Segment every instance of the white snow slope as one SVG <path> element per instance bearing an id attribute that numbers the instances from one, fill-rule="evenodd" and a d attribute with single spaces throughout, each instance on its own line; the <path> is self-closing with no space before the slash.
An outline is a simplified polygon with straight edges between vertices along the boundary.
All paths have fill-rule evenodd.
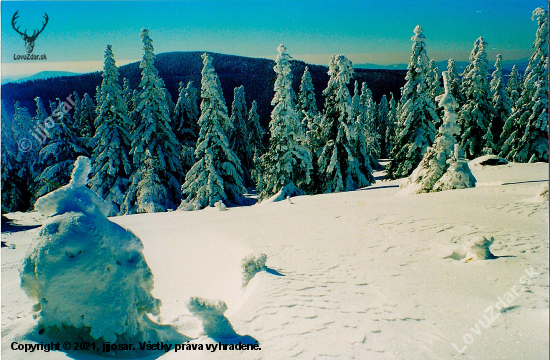
<path id="1" fill-rule="evenodd" d="M 193 350 L 152 354 L 149 358 L 177 359 L 549 359 L 549 318 L 548 202 L 536 197 L 541 185 L 548 181 L 548 164 L 511 164 L 498 166 L 473 166 L 472 170 L 480 186 L 469 189 L 396 197 L 399 181 L 381 182 L 355 192 L 296 197 L 291 200 L 258 206 L 231 208 L 224 212 L 212 207 L 201 211 L 143 214 L 109 218 L 132 231 L 143 241 L 145 258 L 154 275 L 154 297 L 162 300 L 161 315 L 152 319 L 161 323 L 175 325 L 180 333 L 196 338 L 194 344 L 212 344 L 216 341 L 202 334 L 201 322 L 186 309 L 190 296 L 224 300 L 228 307 L 227 316 L 236 333 L 258 340 L 261 351 Z M 24 352 L 10 349 L 13 341 L 29 343 L 22 339 L 37 324 L 30 314 L 32 304 L 19 287 L 19 265 L 38 229 L 1 234 L 3 240 L 17 248 L 2 248 L 2 359 L 93 359 L 102 357 L 82 352 Z M 495 238 L 490 250 L 497 259 L 465 261 L 458 256 L 470 239 L 481 235 Z M 252 252 L 266 254 L 268 271 L 258 273 L 243 291 L 241 259 Z M 38 215 L 15 213 L 7 216 L 28 225 Z M 123 352 L 108 355 L 122 358 Z"/>

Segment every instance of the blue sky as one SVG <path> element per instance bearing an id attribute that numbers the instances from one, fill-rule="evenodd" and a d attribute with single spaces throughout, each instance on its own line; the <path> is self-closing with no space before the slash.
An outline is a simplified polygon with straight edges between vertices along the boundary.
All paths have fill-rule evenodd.
<path id="1" fill-rule="evenodd" d="M 139 34 L 141 28 L 149 28 L 156 53 L 171 51 L 207 51 L 256 57 L 275 58 L 277 45 L 283 41 L 292 57 L 312 63 L 327 64 L 331 54 L 345 54 L 355 63 L 407 63 L 410 55 L 412 30 L 418 23 L 423 27 L 427 39 L 428 55 L 438 61 L 449 59 L 466 60 L 476 38 L 482 35 L 489 44 L 488 56 L 491 60 L 500 52 L 506 61 L 530 57 L 537 24 L 531 20 L 531 13 L 538 6 L 549 8 L 546 0 L 373 0 L 369 1 L 251 0 L 230 1 L 222 0 L 196 1 L 147 1 L 97 2 L 47 1 L 43 2 L 5 1 L 1 2 L 2 66 L 3 77 L 30 74 L 46 70 L 60 70 L 81 72 L 101 70 L 105 44 L 112 44 L 118 65 L 141 59 L 142 50 Z M 47 54 L 48 61 L 14 61 L 13 54 L 25 54 L 24 42 L 11 26 L 11 17 L 19 9 L 18 25 L 30 31 L 41 26 L 43 13 L 47 13 L 50 20 L 43 33 L 38 36 L 33 54 Z"/>

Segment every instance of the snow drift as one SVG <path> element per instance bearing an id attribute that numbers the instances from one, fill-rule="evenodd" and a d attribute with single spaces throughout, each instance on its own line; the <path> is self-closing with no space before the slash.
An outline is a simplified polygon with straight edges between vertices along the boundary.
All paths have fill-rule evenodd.
<path id="1" fill-rule="evenodd" d="M 93 339 L 111 342 L 132 340 L 136 341 L 151 340 L 163 341 L 185 338 L 170 327 L 153 323 L 146 314 L 159 314 L 160 301 L 152 296 L 153 276 L 142 253 L 143 247 L 141 240 L 130 231 L 106 219 L 110 207 L 102 199 L 85 186 L 90 168 L 90 159 L 81 156 L 77 159 L 69 184 L 39 199 L 36 204 L 36 209 L 45 215 L 55 215 L 46 221 L 30 248 L 20 269 L 21 287 L 29 298 L 35 302 L 33 309 L 38 312 L 40 326 L 46 330 L 50 328 L 72 328 L 79 334 L 89 335 Z"/>

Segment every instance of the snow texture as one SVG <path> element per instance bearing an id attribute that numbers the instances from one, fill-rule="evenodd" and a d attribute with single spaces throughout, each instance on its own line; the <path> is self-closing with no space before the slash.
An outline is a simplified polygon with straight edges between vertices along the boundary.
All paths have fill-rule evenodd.
<path id="1" fill-rule="evenodd" d="M 481 186 L 460 191 L 449 191 L 412 196 L 396 196 L 398 179 L 365 190 L 326 195 L 293 197 L 294 206 L 283 202 L 260 206 L 237 207 L 230 211 L 170 212 L 113 217 L 112 221 L 132 231 L 143 241 L 145 258 L 155 277 L 154 296 L 163 300 L 161 320 L 197 338 L 189 343 L 207 344 L 215 341 L 199 334 L 203 331 L 200 321 L 186 311 L 185 306 L 191 296 L 223 300 L 229 308 L 224 314 L 238 333 L 244 333 L 258 340 L 262 351 L 217 351 L 209 355 L 202 351 L 142 355 L 160 360 L 178 360 L 196 357 L 226 360 L 327 358 L 348 359 L 444 359 L 461 358 L 486 359 L 488 348 L 492 359 L 548 359 L 548 202 L 524 201 L 535 196 L 539 187 L 548 181 L 548 165 L 544 163 L 527 164 L 511 162 L 508 166 L 476 166 L 471 169 L 480 183 L 494 182 L 507 185 Z M 29 312 L 32 304 L 20 288 L 17 268 L 38 229 L 1 234 L 2 240 L 16 245 L 16 249 L 2 248 L 2 358 L 61 360 L 76 359 L 101 360 L 100 356 L 71 352 L 13 352 L 11 342 L 38 344 L 48 335 L 36 335 L 36 321 Z M 496 239 L 490 249 L 498 259 L 463 263 L 467 241 L 479 235 Z M 243 291 L 241 260 L 250 253 L 266 253 L 269 259 L 268 270 L 257 273 Z M 490 328 L 479 325 L 480 335 L 473 332 L 489 306 L 494 305 L 499 296 L 515 309 L 504 311 Z M 36 224 L 41 217 L 35 213 L 16 212 L 6 216 L 21 224 Z M 502 296 L 514 286 L 525 289 L 511 304 Z M 462 339 L 467 332 L 475 338 L 473 344 L 465 344 Z M 445 259 L 455 248 L 460 248 L 461 257 Z M 468 348 L 461 356 L 451 344 Z M 273 276 L 269 269 L 275 269 L 285 276 Z M 526 275 L 530 283 L 522 285 L 519 279 Z"/>
<path id="2" fill-rule="evenodd" d="M 29 298 L 35 302 L 33 309 L 38 312 L 40 326 L 45 329 L 69 327 L 78 331 L 83 331 L 94 339 L 112 342 L 143 341 L 154 339 L 166 339 L 170 332 L 165 333 L 147 318 L 147 313 L 158 315 L 161 302 L 152 296 L 153 276 L 143 256 L 143 246 L 141 240 L 128 230 L 108 220 L 105 216 L 108 210 L 105 202 L 85 186 L 90 167 L 90 160 L 81 156 L 76 160 L 71 180 L 68 185 L 37 200 L 36 208 L 44 215 L 55 215 L 46 221 L 40 231 L 38 237 L 31 246 L 20 269 L 21 286 Z"/>

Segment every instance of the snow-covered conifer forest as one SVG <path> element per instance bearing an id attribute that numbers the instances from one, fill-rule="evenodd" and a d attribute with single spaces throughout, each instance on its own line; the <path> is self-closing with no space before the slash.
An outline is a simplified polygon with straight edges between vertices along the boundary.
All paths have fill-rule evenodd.
<path id="1" fill-rule="evenodd" d="M 442 70 L 430 56 L 430 32 L 419 25 L 411 29 L 411 54 L 400 92 L 373 96 L 373 83 L 357 80 L 353 63 L 344 53 L 331 56 L 322 85 L 312 77 L 315 65 L 306 65 L 297 73 L 292 48 L 273 43 L 269 103 L 242 84 L 224 92 L 215 56 L 205 51 L 193 79 L 177 80 L 177 98 L 173 98 L 165 85 L 175 80 L 160 77 L 153 41 L 155 28 L 138 33 L 143 50 L 138 83 L 120 76 L 114 45 L 105 45 L 103 71 L 93 93 L 56 93 L 50 103 L 35 95 L 32 108 L 2 102 L 1 183 L 2 235 L 2 356 L 9 358 L 79 359 L 114 358 L 267 359 L 443 359 L 463 356 L 476 359 L 541 359 L 549 357 L 548 166 L 548 11 L 538 7 L 531 15 L 537 27 L 527 68 L 504 73 L 501 54 L 490 60 L 486 54 L 491 39 L 477 37 L 463 73 L 451 58 Z M 69 342 L 71 349 L 25 352 L 12 344 L 41 344 Z M 205 350 L 217 344 L 257 344 L 257 350 Z M 140 343 L 169 345 L 168 351 L 140 350 Z M 120 347 L 106 354 L 102 351 L 105 341 Z M 89 343 L 94 349 L 74 350 L 74 343 Z M 195 345 L 196 350 L 175 351 L 175 346 Z"/>

